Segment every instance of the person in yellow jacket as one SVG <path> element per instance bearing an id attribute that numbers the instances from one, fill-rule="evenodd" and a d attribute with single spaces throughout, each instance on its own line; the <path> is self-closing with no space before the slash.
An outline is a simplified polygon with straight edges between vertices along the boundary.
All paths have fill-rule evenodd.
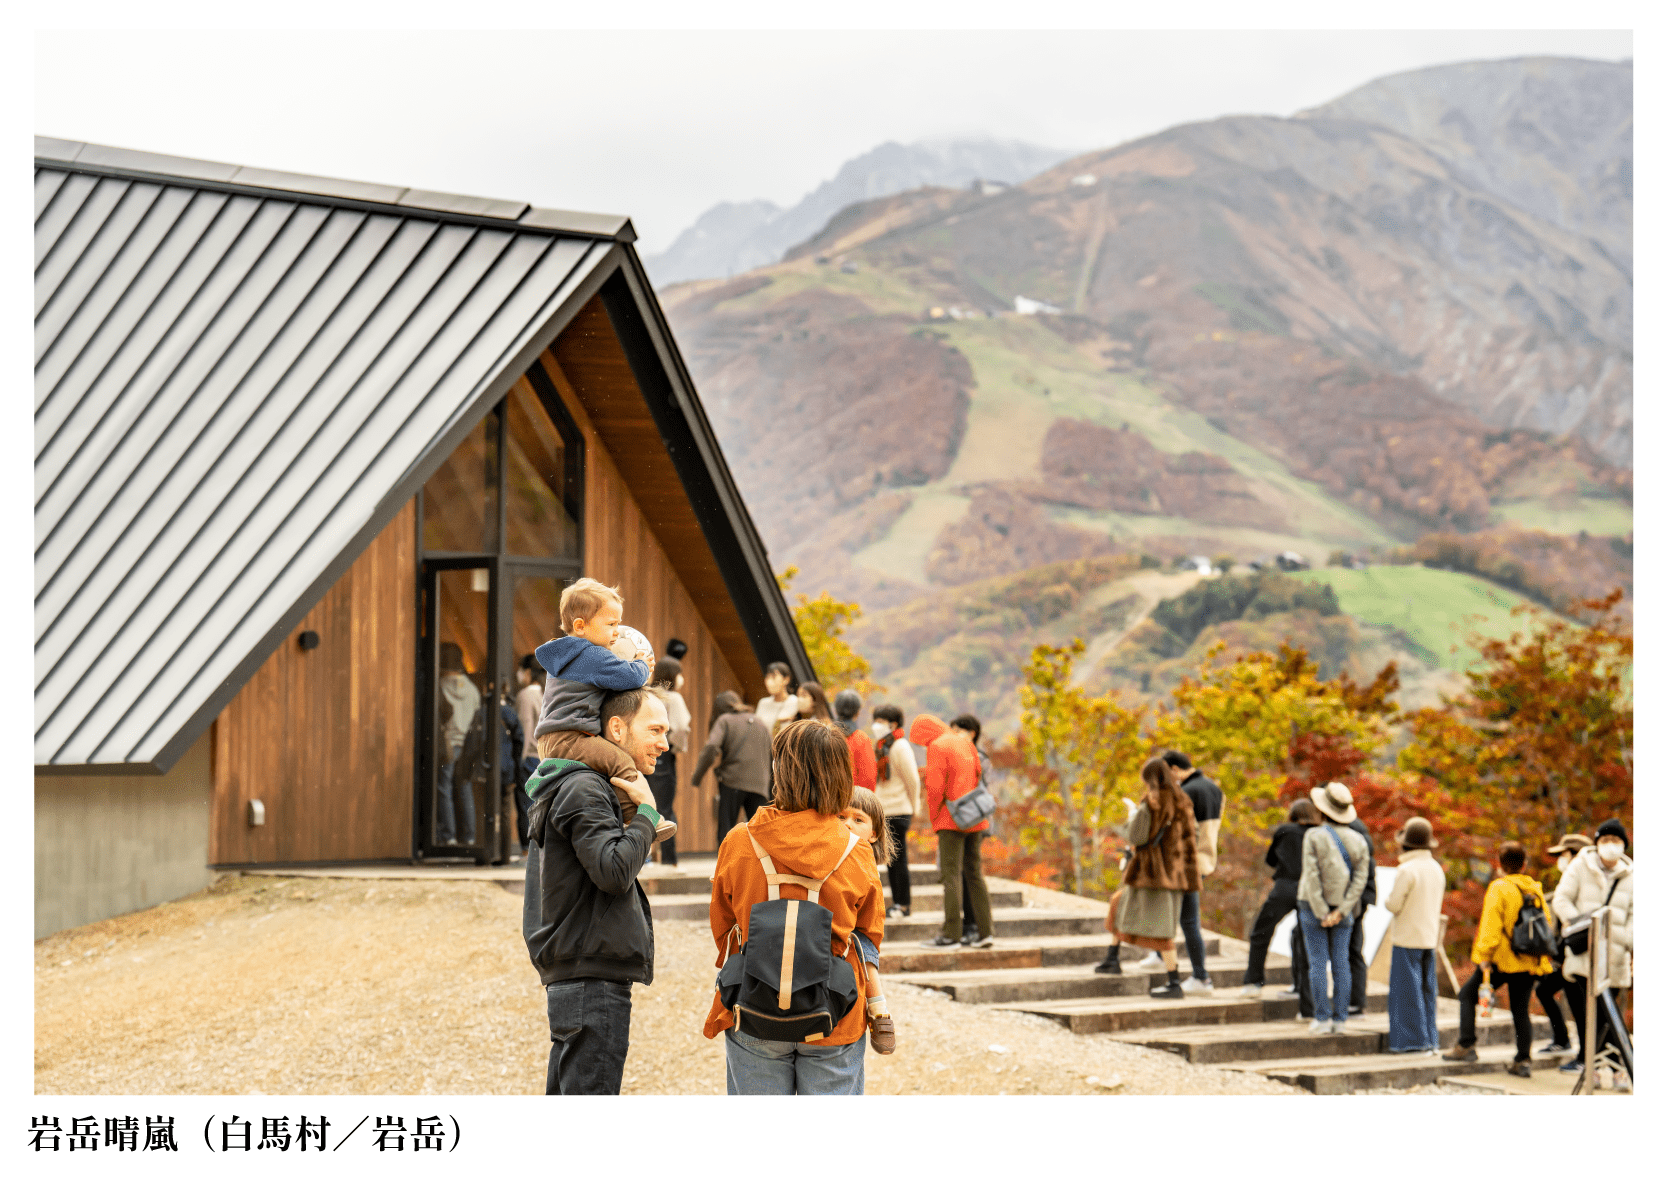
<path id="1" fill-rule="evenodd" d="M 1525 903 L 1546 910 L 1546 901 L 1539 881 L 1522 873 L 1528 855 L 1521 844 L 1510 840 L 1498 848 L 1498 863 L 1502 874 L 1489 884 L 1470 958 L 1477 967 L 1459 993 L 1461 1025 L 1456 1047 L 1442 1057 L 1451 1061 L 1476 1061 L 1475 1009 L 1486 974 L 1497 991 L 1503 985 L 1508 993 L 1517 1049 L 1508 1073 L 1525 1077 L 1531 1076 L 1530 1056 L 1533 1030 L 1529 1005 L 1536 977 L 1551 973 L 1554 964 L 1549 956 L 1523 957 L 1513 951 L 1510 937 Z"/>

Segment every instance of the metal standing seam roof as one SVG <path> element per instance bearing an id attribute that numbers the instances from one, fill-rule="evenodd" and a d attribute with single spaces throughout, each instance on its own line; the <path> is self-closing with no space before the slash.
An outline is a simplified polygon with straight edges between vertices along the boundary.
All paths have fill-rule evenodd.
<path id="1" fill-rule="evenodd" d="M 341 557 L 387 512 L 389 498 L 447 454 L 490 396 L 546 346 L 557 312 L 590 296 L 599 271 L 634 234 L 627 219 L 254 170 L 38 138 L 35 181 L 35 750 L 37 766 L 161 771 L 177 758 L 219 690 L 241 675 L 306 596 L 339 573 Z"/>

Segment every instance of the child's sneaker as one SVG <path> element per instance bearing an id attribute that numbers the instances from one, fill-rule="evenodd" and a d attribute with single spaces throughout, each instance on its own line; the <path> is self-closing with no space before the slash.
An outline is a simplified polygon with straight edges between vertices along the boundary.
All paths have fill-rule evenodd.
<path id="1" fill-rule="evenodd" d="M 870 1045 L 876 1053 L 884 1055 L 893 1053 L 895 1049 L 895 1033 L 893 1021 L 889 1014 L 870 1017 Z"/>
<path id="2" fill-rule="evenodd" d="M 656 827 L 653 843 L 658 844 L 663 843 L 675 836 L 678 828 L 676 822 L 668 819 L 662 818 Z"/>
<path id="3" fill-rule="evenodd" d="M 638 810 L 637 804 L 632 802 L 627 791 L 621 784 L 621 779 L 610 779 L 622 810 L 623 825 L 628 827 Z M 654 843 L 659 844 L 675 836 L 678 828 L 674 821 L 662 817 L 655 827 Z"/>

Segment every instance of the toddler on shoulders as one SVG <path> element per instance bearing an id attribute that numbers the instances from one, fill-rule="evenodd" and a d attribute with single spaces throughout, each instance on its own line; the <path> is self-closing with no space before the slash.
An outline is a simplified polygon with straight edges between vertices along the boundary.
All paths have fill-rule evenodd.
<path id="1" fill-rule="evenodd" d="M 581 578 L 563 591 L 559 604 L 563 635 L 538 647 L 534 655 L 547 674 L 540 719 L 534 733 L 538 756 L 580 762 L 613 781 L 642 780 L 633 760 L 627 753 L 601 735 L 600 709 L 606 693 L 640 689 L 648 683 L 653 661 L 652 652 L 639 650 L 631 660 L 622 659 L 610 649 L 619 638 L 624 601 L 617 588 L 608 587 L 591 578 Z M 613 783 L 627 825 L 639 810 L 618 782 Z M 654 841 L 660 843 L 676 834 L 677 826 L 672 820 L 658 819 Z"/>

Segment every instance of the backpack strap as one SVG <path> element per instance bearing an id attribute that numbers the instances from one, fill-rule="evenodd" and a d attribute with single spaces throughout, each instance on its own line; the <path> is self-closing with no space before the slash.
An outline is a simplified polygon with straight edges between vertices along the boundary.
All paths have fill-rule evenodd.
<path id="1" fill-rule="evenodd" d="M 819 903 L 820 889 L 839 868 L 859 842 L 859 837 L 854 833 L 849 833 L 847 846 L 832 870 L 820 880 L 793 874 L 778 873 L 771 859 L 749 830 L 749 837 L 755 853 L 764 870 L 767 886 L 767 899 L 772 901 L 780 899 L 780 885 L 793 884 L 805 888 L 812 903 Z"/>

